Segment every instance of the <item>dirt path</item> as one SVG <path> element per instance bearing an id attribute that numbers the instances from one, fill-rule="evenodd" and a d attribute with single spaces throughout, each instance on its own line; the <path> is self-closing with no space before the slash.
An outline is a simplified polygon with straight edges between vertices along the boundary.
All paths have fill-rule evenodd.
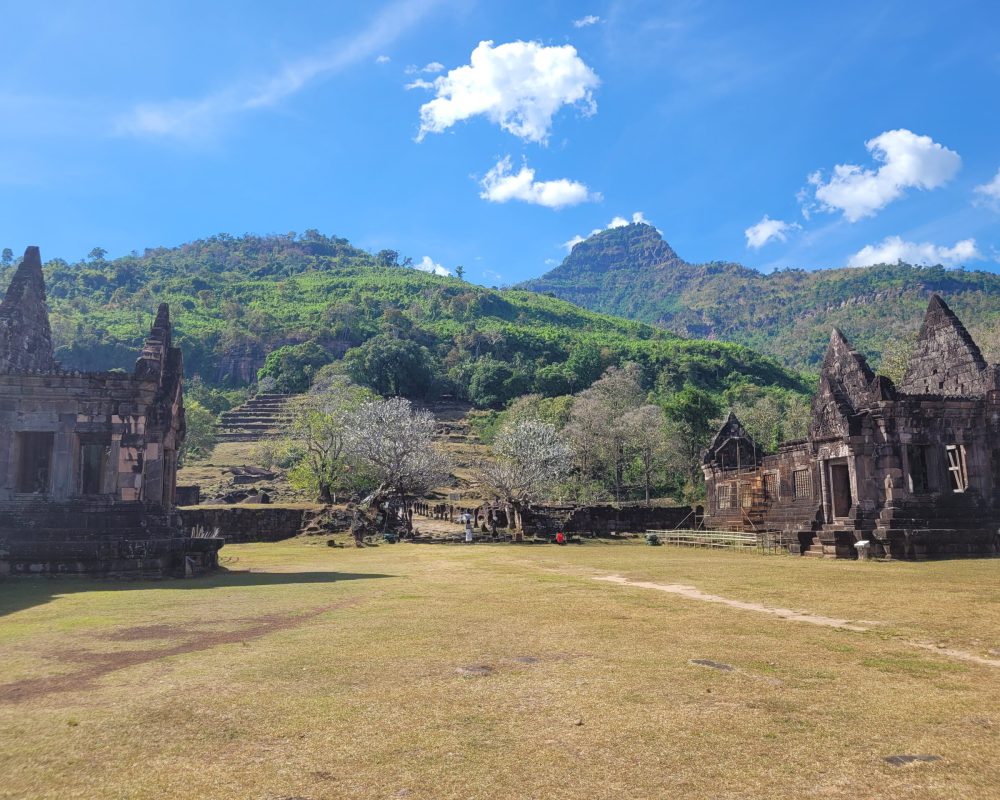
<path id="1" fill-rule="evenodd" d="M 735 600 L 703 592 L 695 587 L 678 584 L 663 584 L 640 581 L 633 581 L 618 575 L 598 576 L 595 579 L 632 587 L 651 589 L 680 595 L 691 599 L 722 604 L 738 609 L 773 615 L 786 620 L 801 622 L 827 627 L 838 628 L 858 632 L 867 632 L 868 628 L 853 624 L 850 620 L 840 619 L 794 611 L 789 609 L 771 607 L 761 604 Z"/>
<path id="2" fill-rule="evenodd" d="M 594 579 L 625 586 L 655 590 L 680 595 L 687 598 L 704 602 L 717 603 L 742 610 L 772 615 L 782 619 L 862 633 L 868 632 L 870 628 L 859 625 L 854 621 L 806 613 L 750 602 L 736 600 L 706 593 L 694 587 L 681 584 L 664 584 L 642 581 L 634 581 L 619 575 L 594 576 Z M 1000 659 L 990 658 L 965 651 L 939 646 L 935 644 L 904 639 L 899 639 L 903 644 L 953 659 L 987 666 L 1000 668 Z"/>

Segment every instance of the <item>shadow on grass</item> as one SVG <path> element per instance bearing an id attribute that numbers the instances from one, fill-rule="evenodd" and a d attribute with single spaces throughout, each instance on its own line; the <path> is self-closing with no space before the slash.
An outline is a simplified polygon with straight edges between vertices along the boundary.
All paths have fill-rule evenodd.
<path id="1" fill-rule="evenodd" d="M 108 579 L 72 576 L 11 576 L 0 579 L 0 617 L 50 602 L 57 597 L 86 592 L 153 590 L 199 590 L 231 587 L 272 586 L 339 583 L 344 581 L 371 580 L 398 577 L 393 575 L 376 573 L 326 572 L 274 572 L 229 570 L 221 569 L 210 575 L 184 579 L 176 578 L 154 579 Z"/>

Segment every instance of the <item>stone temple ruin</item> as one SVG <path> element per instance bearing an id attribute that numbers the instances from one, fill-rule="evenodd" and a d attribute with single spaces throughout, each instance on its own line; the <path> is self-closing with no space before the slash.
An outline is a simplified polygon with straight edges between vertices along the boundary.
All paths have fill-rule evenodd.
<path id="1" fill-rule="evenodd" d="M 172 345 L 168 306 L 161 305 L 133 372 L 86 373 L 63 371 L 54 358 L 39 249 L 29 246 L 0 307 L 0 573 L 76 573 L 110 575 L 190 575 L 216 567 L 222 539 L 187 534 L 174 508 L 177 456 L 185 434 L 181 351 Z"/>
<path id="2" fill-rule="evenodd" d="M 823 362 L 818 392 L 814 397 L 808 439 L 781 444 L 776 454 L 765 455 L 733 414 L 704 454 L 702 465 L 708 492 L 705 526 L 717 529 L 766 531 L 782 536 L 793 553 L 853 559 L 858 541 L 870 541 L 872 555 L 910 559 L 996 554 L 1000 545 L 1000 366 L 986 364 L 975 342 L 941 297 L 932 297 L 905 375 L 897 388 L 890 379 L 875 374 L 839 331 L 834 330 Z"/>

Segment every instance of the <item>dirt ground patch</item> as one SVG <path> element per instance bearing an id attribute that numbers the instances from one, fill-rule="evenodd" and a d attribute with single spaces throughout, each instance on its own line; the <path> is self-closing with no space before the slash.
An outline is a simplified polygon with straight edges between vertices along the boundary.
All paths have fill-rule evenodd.
<path id="1" fill-rule="evenodd" d="M 184 641 L 167 647 L 150 649 L 105 652 L 68 648 L 49 653 L 46 657 L 56 662 L 87 665 L 83 668 L 68 673 L 46 677 L 26 679 L 0 685 L 0 702 L 21 703 L 59 692 L 88 690 L 101 678 L 117 671 L 169 657 L 192 653 L 223 645 L 251 641 L 276 632 L 297 627 L 325 613 L 357 604 L 355 600 L 317 608 L 301 614 L 265 615 L 230 631 L 195 631 L 182 626 L 162 625 L 138 626 L 111 633 L 106 638 L 118 641 L 136 641 L 182 637 Z"/>

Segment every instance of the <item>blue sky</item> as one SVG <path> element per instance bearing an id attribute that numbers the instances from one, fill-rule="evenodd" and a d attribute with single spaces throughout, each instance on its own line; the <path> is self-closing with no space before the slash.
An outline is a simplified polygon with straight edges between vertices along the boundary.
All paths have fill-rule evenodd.
<path id="1" fill-rule="evenodd" d="M 689 261 L 730 260 L 761 268 L 842 266 L 899 257 L 1000 271 L 1000 5 L 992 2 L 760 2 L 474 2 L 470 0 L 400 0 L 390 3 L 264 3 L 0 2 L 4 42 L 0 63 L 0 247 L 40 244 L 44 256 L 77 260 L 98 244 L 114 255 L 226 232 L 282 233 L 316 228 L 372 250 L 390 247 L 432 268 L 465 265 L 467 278 L 492 286 L 540 275 L 566 254 L 566 242 L 640 213 Z"/>

